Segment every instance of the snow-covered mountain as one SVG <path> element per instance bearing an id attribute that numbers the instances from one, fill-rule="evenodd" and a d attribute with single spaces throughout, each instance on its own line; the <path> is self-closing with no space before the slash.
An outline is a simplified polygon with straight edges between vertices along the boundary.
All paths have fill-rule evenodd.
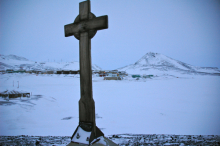
<path id="1" fill-rule="evenodd" d="M 166 56 L 162 54 L 150 52 L 146 54 L 136 62 L 134 64 L 128 65 L 124 67 L 117 69 L 121 71 L 125 71 L 129 74 L 148 74 L 159 75 L 168 74 L 172 75 L 181 73 L 182 74 L 204 74 L 220 75 L 220 70 L 216 67 L 196 67 L 182 62 L 171 58 Z"/>
<path id="2" fill-rule="evenodd" d="M 14 55 L 0 55 L 0 70 L 12 69 L 17 70 L 21 69 L 26 70 L 42 70 L 40 71 L 49 70 L 53 71 L 60 70 L 79 70 L 79 62 L 43 62 L 39 62 L 31 61 L 23 57 L 18 56 Z M 92 65 L 92 70 L 101 70 L 101 68 L 100 67 L 96 65 Z"/>
<path id="3" fill-rule="evenodd" d="M 220 70 L 216 67 L 199 67 L 193 66 L 177 60 L 173 59 L 162 54 L 158 53 L 148 52 L 150 53 L 147 53 L 135 63 L 118 69 L 120 71 L 125 71 L 129 74 L 151 74 L 161 76 L 159 75 L 164 75 L 168 74 L 170 75 L 189 74 L 216 75 L 220 75 Z M 39 62 L 31 61 L 23 57 L 18 56 L 14 55 L 0 55 L 0 70 L 12 69 L 17 70 L 21 69 L 26 70 L 42 70 L 40 71 L 51 70 L 55 71 L 58 70 L 79 70 L 79 62 Z M 101 70 L 101 68 L 93 63 L 92 68 L 92 70 Z"/>

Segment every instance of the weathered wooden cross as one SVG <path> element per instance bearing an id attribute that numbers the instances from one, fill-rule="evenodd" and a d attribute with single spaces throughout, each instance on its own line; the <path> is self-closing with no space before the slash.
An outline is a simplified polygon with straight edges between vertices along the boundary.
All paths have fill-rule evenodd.
<path id="1" fill-rule="evenodd" d="M 95 104 L 93 99 L 92 86 L 92 81 L 91 58 L 91 38 L 96 34 L 97 30 L 106 29 L 108 28 L 108 15 L 97 17 L 92 13 L 91 14 L 90 5 L 90 1 L 88 0 L 83 2 L 79 3 L 79 14 L 75 19 L 74 23 L 68 24 L 64 26 L 65 32 L 65 37 L 71 36 L 74 35 L 76 39 L 80 40 L 79 41 L 79 45 L 80 67 L 80 83 L 81 97 L 79 101 L 79 126 L 78 126 L 73 134 L 72 139 L 73 142 L 86 143 L 90 144 L 92 140 L 100 136 L 104 136 L 104 134 L 96 127 L 95 116 Z M 88 136 L 85 136 L 87 137 L 81 135 L 80 130 L 82 131 L 86 131 Z"/>

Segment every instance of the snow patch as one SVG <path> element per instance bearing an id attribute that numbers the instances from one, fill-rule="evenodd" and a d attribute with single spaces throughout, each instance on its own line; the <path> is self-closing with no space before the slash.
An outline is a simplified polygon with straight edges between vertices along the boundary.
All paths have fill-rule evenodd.
<path id="1" fill-rule="evenodd" d="M 91 133 L 91 132 L 84 131 L 80 126 L 79 126 L 76 133 L 72 139 L 71 141 L 74 142 L 85 144 L 89 144 L 89 140 Z"/>

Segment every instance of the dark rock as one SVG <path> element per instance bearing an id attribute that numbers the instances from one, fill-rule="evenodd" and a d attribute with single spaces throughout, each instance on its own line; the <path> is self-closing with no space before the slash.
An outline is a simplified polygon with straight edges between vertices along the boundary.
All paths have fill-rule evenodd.
<path id="1" fill-rule="evenodd" d="M 41 143 L 38 141 L 37 140 L 35 144 L 38 145 Z"/>

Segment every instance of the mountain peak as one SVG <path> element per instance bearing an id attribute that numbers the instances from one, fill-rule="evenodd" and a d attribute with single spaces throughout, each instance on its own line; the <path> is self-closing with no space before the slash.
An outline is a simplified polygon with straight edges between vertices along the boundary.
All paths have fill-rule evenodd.
<path id="1" fill-rule="evenodd" d="M 150 52 L 149 52 L 144 55 L 149 56 L 155 57 L 158 53 Z"/>
<path id="2" fill-rule="evenodd" d="M 148 65 L 161 64 L 160 62 L 162 58 L 169 58 L 161 54 L 152 52 L 149 52 L 147 53 L 141 58 L 136 62 L 135 61 L 135 65 L 139 64 L 140 65 Z"/>
<path id="3" fill-rule="evenodd" d="M 159 53 L 149 52 L 148 52 L 136 62 L 134 64 L 130 65 L 120 68 L 118 69 L 125 71 L 129 73 L 142 73 L 147 74 L 145 73 L 152 74 L 159 73 L 163 74 L 166 72 L 172 71 L 181 73 L 186 74 L 213 74 L 217 73 L 218 76 L 220 72 L 217 68 L 198 67 L 194 66 L 188 64 L 171 58 Z"/>

